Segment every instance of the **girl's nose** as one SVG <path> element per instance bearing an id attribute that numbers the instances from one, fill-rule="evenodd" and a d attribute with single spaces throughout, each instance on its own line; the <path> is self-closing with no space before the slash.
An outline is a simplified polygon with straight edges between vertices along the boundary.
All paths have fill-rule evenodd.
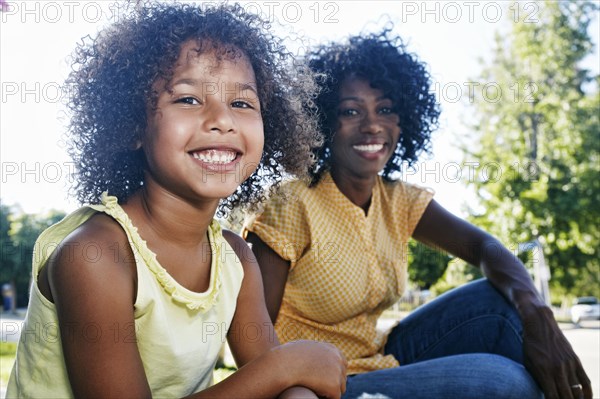
<path id="1" fill-rule="evenodd" d="M 235 123 L 231 113 L 231 110 L 226 102 L 222 101 L 216 96 L 218 98 L 213 98 L 212 101 L 208 101 L 206 113 L 205 114 L 204 127 L 206 131 L 215 131 L 221 133 L 231 132 L 235 131 Z"/>

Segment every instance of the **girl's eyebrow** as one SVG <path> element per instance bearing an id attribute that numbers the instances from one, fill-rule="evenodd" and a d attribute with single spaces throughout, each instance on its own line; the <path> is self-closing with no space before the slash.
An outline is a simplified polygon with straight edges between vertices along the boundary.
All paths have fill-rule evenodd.
<path id="1" fill-rule="evenodd" d="M 174 87 L 178 85 L 200 86 L 206 82 L 191 78 L 181 78 L 174 82 L 170 87 Z M 250 90 L 251 91 L 258 95 L 257 90 L 254 83 L 235 83 L 236 87 L 240 89 L 240 91 Z"/>
<path id="2" fill-rule="evenodd" d="M 255 84 L 251 83 L 238 83 L 235 85 L 239 85 L 241 90 L 242 91 L 249 90 L 253 92 L 258 96 L 257 87 L 256 89 Z"/>
<path id="3" fill-rule="evenodd" d="M 186 85 L 197 86 L 198 84 L 198 80 L 189 78 L 182 78 L 172 83 L 171 87 L 173 87 L 179 85 Z"/>

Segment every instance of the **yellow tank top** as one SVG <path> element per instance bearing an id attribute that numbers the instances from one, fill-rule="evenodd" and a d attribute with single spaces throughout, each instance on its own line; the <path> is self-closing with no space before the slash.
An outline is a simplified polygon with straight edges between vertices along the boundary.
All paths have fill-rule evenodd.
<path id="1" fill-rule="evenodd" d="M 35 280 L 56 247 L 65 237 L 97 212 L 103 212 L 114 218 L 126 233 L 137 264 L 138 289 L 134 307 L 134 324 L 131 329 L 131 336 L 117 338 L 136 340 L 153 397 L 182 397 L 201 390 L 212 384 L 212 372 L 235 311 L 236 303 L 243 278 L 243 268 L 233 249 L 223 237 L 217 220 L 212 222 L 208 231 L 212 255 L 211 275 L 209 288 L 203 293 L 193 292 L 178 284 L 157 261 L 154 253 L 150 251 L 125 212 L 118 204 L 115 197 L 104 195 L 101 204 L 81 208 L 41 234 L 35 245 L 32 272 Z M 42 295 L 37 284 L 33 284 L 26 318 L 23 325 L 16 358 L 7 389 L 7 398 L 73 398 L 63 356 L 55 306 Z M 89 330 L 91 340 L 99 334 L 111 334 L 115 331 L 97 331 L 91 326 Z"/>

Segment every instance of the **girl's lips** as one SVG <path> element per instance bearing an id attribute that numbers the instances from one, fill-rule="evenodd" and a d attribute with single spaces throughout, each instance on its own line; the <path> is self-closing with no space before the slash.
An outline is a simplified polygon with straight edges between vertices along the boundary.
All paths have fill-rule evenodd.
<path id="1" fill-rule="evenodd" d="M 227 173 L 235 170 L 241 157 L 241 152 L 231 148 L 207 148 L 205 149 L 190 151 L 190 155 L 205 169 L 215 172 Z"/>
<path id="2" fill-rule="evenodd" d="M 226 164 L 232 162 L 237 156 L 237 151 L 230 150 L 210 149 L 205 149 L 207 150 L 197 151 L 192 153 L 193 157 L 205 163 L 216 164 Z"/>

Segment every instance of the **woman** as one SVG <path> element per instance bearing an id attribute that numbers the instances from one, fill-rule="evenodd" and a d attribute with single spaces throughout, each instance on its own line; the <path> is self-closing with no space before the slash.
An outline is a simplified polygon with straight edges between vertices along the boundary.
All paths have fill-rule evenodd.
<path id="1" fill-rule="evenodd" d="M 407 51 L 400 40 L 386 33 L 352 38 L 346 43 L 322 46 L 309 55 L 310 67 L 321 76 L 321 93 L 315 102 L 325 143 L 315 152 L 318 160 L 310 185 L 297 180 L 286 185 L 287 201 L 272 199 L 261 214 L 246 223 L 247 240 L 252 244 L 263 275 L 267 307 L 283 342 L 307 337 L 337 344 L 349 361 L 346 397 L 379 394 L 384 397 L 505 398 L 540 397 L 542 390 L 546 398 L 592 398 L 590 382 L 580 362 L 554 320 L 551 310 L 543 303 L 522 263 L 495 238 L 448 212 L 433 199 L 430 191 L 393 179 L 402 162 L 413 164 L 423 150 L 427 150 L 439 115 L 426 67 Z M 410 237 L 456 256 L 481 268 L 486 278 L 447 293 L 404 318 L 386 337 L 377 333 L 376 324 L 381 313 L 400 298 L 406 285 L 407 243 Z"/>

